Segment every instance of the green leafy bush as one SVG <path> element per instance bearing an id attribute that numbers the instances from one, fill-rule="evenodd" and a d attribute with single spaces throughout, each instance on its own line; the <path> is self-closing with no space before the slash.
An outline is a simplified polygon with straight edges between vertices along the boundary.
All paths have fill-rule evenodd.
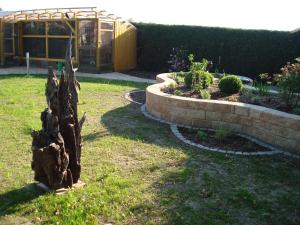
<path id="1" fill-rule="evenodd" d="M 292 112 L 295 114 L 300 115 L 300 107 L 297 107 L 293 109 Z"/>
<path id="2" fill-rule="evenodd" d="M 201 98 L 204 99 L 211 99 L 211 93 L 210 95 L 209 91 L 205 90 L 201 90 L 200 93 Z"/>
<path id="3" fill-rule="evenodd" d="M 230 130 L 222 128 L 218 128 L 215 132 L 214 136 L 219 142 L 223 142 L 224 141 L 229 137 L 230 137 L 232 132 Z"/>
<path id="4" fill-rule="evenodd" d="M 288 108 L 295 108 L 300 100 L 300 60 L 296 59 L 297 63 L 292 64 L 288 63 L 287 65 L 282 68 L 282 74 L 277 75 L 278 85 L 282 99 L 284 100 Z"/>
<path id="5" fill-rule="evenodd" d="M 179 96 L 183 95 L 183 92 L 180 90 L 175 90 L 174 93 L 174 95 Z"/>
<path id="6" fill-rule="evenodd" d="M 268 95 L 269 94 L 270 86 L 266 83 L 260 82 L 256 82 L 255 81 L 254 86 L 257 91 L 259 95 L 264 96 Z"/>
<path id="7" fill-rule="evenodd" d="M 184 79 L 185 86 L 188 88 L 191 88 L 193 83 L 193 73 L 191 72 L 189 72 L 185 74 Z"/>
<path id="8" fill-rule="evenodd" d="M 221 78 L 219 83 L 219 87 L 221 91 L 227 94 L 232 94 L 237 93 L 242 89 L 243 85 L 243 84 L 240 78 L 236 76 L 232 75 L 228 75 L 230 76 L 225 76 Z"/>
<path id="9" fill-rule="evenodd" d="M 176 82 L 174 81 L 175 82 L 171 82 L 168 87 L 170 88 L 168 89 L 174 90 L 176 87 Z"/>
<path id="10" fill-rule="evenodd" d="M 196 138 L 200 141 L 205 141 L 207 138 L 207 133 L 201 130 L 198 130 L 196 136 Z"/>
<path id="11" fill-rule="evenodd" d="M 207 59 L 202 59 L 202 62 L 195 62 L 192 54 L 189 55 L 190 64 L 191 62 L 190 71 L 185 75 L 185 79 L 184 79 L 186 87 L 195 89 L 199 94 L 201 89 L 204 89 L 210 86 L 213 82 L 213 77 L 214 76 L 207 71 L 210 64 L 210 63 Z"/>
<path id="12" fill-rule="evenodd" d="M 204 71 L 197 71 L 195 72 L 194 73 L 194 77 L 193 84 L 200 84 L 202 88 L 203 89 L 207 88 L 211 85 L 213 84 L 213 75 L 208 72 Z"/>

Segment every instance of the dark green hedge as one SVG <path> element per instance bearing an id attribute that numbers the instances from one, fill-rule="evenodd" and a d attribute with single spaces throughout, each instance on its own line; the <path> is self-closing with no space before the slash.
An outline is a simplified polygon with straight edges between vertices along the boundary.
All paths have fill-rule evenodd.
<path id="1" fill-rule="evenodd" d="M 226 73 L 231 73 L 245 75 L 252 77 L 256 77 L 260 73 L 268 72 L 272 73 L 277 72 L 284 64 L 300 55 L 300 39 L 299 34 L 292 34 L 288 32 L 257 30 L 250 30 L 189 26 L 150 24 L 138 23 L 134 24 L 138 31 L 138 66 L 140 70 L 153 71 L 159 72 L 168 71 L 168 62 L 169 56 L 173 47 L 180 47 L 195 55 L 196 59 L 206 58 L 213 61 L 215 67 L 218 63 L 218 57 L 221 56 L 221 69 L 224 69 Z"/>

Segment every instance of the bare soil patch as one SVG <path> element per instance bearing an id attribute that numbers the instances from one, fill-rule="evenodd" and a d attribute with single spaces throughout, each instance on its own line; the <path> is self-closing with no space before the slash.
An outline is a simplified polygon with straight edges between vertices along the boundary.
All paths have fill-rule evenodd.
<path id="1" fill-rule="evenodd" d="M 215 135 L 216 132 L 212 130 L 200 130 L 206 134 L 206 138 L 201 140 L 200 141 L 198 137 L 197 139 L 197 134 L 198 130 L 181 127 L 178 127 L 178 129 L 183 136 L 187 139 L 195 143 L 200 144 L 207 147 L 213 148 L 217 148 L 226 150 L 230 151 L 251 152 L 262 152 L 269 151 L 271 150 L 258 144 L 248 139 L 238 135 L 239 134 L 232 133 L 225 139 L 221 141 L 216 138 Z"/>

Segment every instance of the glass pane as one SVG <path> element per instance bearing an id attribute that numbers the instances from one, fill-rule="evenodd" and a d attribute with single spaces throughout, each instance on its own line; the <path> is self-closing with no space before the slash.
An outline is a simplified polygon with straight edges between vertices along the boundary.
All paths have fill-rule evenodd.
<path id="1" fill-rule="evenodd" d="M 13 40 L 11 39 L 12 40 L 8 39 L 10 40 L 4 40 L 4 52 L 7 53 L 13 53 Z"/>
<path id="2" fill-rule="evenodd" d="M 50 38 L 48 39 L 49 53 L 49 58 L 62 59 L 64 59 L 65 58 L 66 50 L 67 45 L 69 41 L 69 39 L 63 38 Z M 72 41 L 72 51 L 73 57 L 75 54 L 75 49 L 74 38 Z"/>
<path id="3" fill-rule="evenodd" d="M 48 25 L 49 28 L 48 33 L 50 35 L 70 35 L 71 30 L 70 27 L 64 22 L 57 21 L 53 22 L 49 22 Z M 70 25 L 75 29 L 75 21 L 69 21 Z"/>
<path id="4" fill-rule="evenodd" d="M 4 38 L 11 38 L 13 35 L 13 24 L 9 23 L 4 23 Z"/>
<path id="5" fill-rule="evenodd" d="M 6 56 L 5 57 L 5 64 L 8 65 L 14 65 L 14 56 L 10 55 Z"/>
<path id="6" fill-rule="evenodd" d="M 15 51 L 15 55 L 18 56 L 19 54 L 19 33 L 18 24 L 15 24 L 14 29 L 14 34 L 16 35 L 14 35 Z"/>
<path id="7" fill-rule="evenodd" d="M 23 22 L 22 26 L 23 34 L 26 35 L 45 35 L 45 22 L 41 22 L 34 21 L 30 22 Z"/>
<path id="8" fill-rule="evenodd" d="M 79 49 L 79 60 L 81 65 L 94 66 L 92 67 L 96 66 L 96 52 L 97 34 L 97 30 L 96 21 L 94 20 L 80 20 L 79 25 L 80 34 Z"/>
<path id="9" fill-rule="evenodd" d="M 85 49 L 81 49 L 79 50 L 80 60 L 80 64 L 94 66 L 96 65 L 95 58 L 96 60 L 96 53 L 95 49 L 87 48 Z"/>
<path id="10" fill-rule="evenodd" d="M 107 31 L 101 31 L 101 46 L 110 47 L 112 47 L 112 38 L 113 40 L 112 36 L 113 32 Z"/>
<path id="11" fill-rule="evenodd" d="M 100 57 L 101 65 L 113 64 L 112 63 L 112 46 L 113 36 L 113 32 L 109 31 L 101 31 L 101 42 Z"/>
<path id="12" fill-rule="evenodd" d="M 45 39 L 46 38 L 23 38 L 23 48 L 24 48 L 23 52 L 23 56 L 25 56 L 27 51 L 28 52 L 30 53 L 30 57 L 39 57 L 43 58 L 46 57 Z"/>
<path id="13" fill-rule="evenodd" d="M 102 22 L 101 25 L 101 29 L 112 30 L 113 30 L 113 23 L 106 23 Z"/>
<path id="14" fill-rule="evenodd" d="M 100 53 L 100 57 L 101 65 L 105 65 L 113 63 L 112 62 L 112 48 L 101 48 Z"/>
<path id="15" fill-rule="evenodd" d="M 96 21 L 92 20 L 82 20 L 79 22 L 80 38 L 80 46 L 91 46 L 96 47 L 97 38 L 97 34 Z"/>

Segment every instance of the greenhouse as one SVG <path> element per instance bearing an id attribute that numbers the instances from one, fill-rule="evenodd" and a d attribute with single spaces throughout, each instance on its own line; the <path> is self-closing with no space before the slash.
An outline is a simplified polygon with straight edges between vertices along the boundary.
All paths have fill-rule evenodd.
<path id="1" fill-rule="evenodd" d="M 99 11 L 94 7 L 88 7 L 84 8 L 71 8 L 49 9 L 42 9 L 11 12 L 0 15 L 0 66 L 25 65 L 26 53 L 29 51 L 30 63 L 38 66 L 55 65 L 64 61 L 65 55 L 65 50 L 68 40 L 72 38 L 73 53 L 74 61 L 82 71 L 94 71 L 109 70 L 120 71 L 134 69 L 136 66 L 136 28 L 131 24 L 103 11 Z"/>

